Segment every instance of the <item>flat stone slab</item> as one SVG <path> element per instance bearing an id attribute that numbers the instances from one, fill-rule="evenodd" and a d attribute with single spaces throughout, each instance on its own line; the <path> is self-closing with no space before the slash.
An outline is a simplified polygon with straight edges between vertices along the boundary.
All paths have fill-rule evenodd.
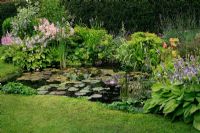
<path id="1" fill-rule="evenodd" d="M 75 84 L 74 87 L 81 88 L 85 87 L 85 83 L 81 83 L 79 84 Z"/>
<path id="2" fill-rule="evenodd" d="M 101 87 L 96 87 L 91 89 L 94 91 L 98 91 L 99 92 L 105 90 L 105 88 Z"/>
<path id="3" fill-rule="evenodd" d="M 68 91 L 73 92 L 79 91 L 79 89 L 75 87 L 70 87 L 68 90 Z"/>
<path id="4" fill-rule="evenodd" d="M 38 91 L 37 94 L 40 95 L 45 95 L 49 93 L 49 91 Z"/>
<path id="5" fill-rule="evenodd" d="M 88 94 L 84 92 L 76 92 L 75 95 L 78 96 L 86 96 Z"/>
<path id="6" fill-rule="evenodd" d="M 37 89 L 39 91 L 48 91 L 50 87 L 48 86 L 43 86 Z"/>
<path id="7" fill-rule="evenodd" d="M 50 95 L 66 95 L 66 91 L 53 91 L 48 94 Z"/>
<path id="8" fill-rule="evenodd" d="M 100 94 L 94 94 L 90 96 L 89 99 L 89 100 L 94 99 L 98 99 L 102 98 L 102 95 Z"/>
<path id="9" fill-rule="evenodd" d="M 91 92 L 91 91 L 87 89 L 83 89 L 78 92 L 82 93 L 86 93 L 86 94 Z"/>

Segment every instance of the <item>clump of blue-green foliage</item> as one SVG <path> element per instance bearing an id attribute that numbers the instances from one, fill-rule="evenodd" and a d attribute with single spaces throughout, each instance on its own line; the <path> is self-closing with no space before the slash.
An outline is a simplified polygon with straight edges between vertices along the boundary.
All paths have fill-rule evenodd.
<path id="1" fill-rule="evenodd" d="M 2 86 L 0 86 L 0 91 L 1 89 L 2 93 L 9 94 L 14 94 L 29 95 L 33 95 L 37 94 L 37 91 L 34 89 L 30 87 L 24 85 L 20 83 L 10 82 L 9 83 Z"/>

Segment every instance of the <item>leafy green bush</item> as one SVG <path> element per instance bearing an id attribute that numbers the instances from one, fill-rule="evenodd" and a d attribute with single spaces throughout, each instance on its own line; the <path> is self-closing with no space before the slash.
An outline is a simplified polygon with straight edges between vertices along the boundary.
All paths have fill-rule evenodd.
<path id="1" fill-rule="evenodd" d="M 112 36 L 108 34 L 107 34 L 106 30 L 99 30 L 91 29 L 86 27 L 82 27 L 76 26 L 75 29 L 75 36 L 72 37 L 69 41 L 67 47 L 67 54 L 68 64 L 72 64 L 69 62 L 77 62 L 78 64 L 87 65 L 91 65 L 98 61 L 105 61 L 110 60 L 113 52 L 112 37 Z"/>
<path id="2" fill-rule="evenodd" d="M 20 83 L 10 82 L 9 83 L 3 86 L 2 89 L 1 89 L 3 93 L 10 94 L 15 94 L 28 95 L 32 95 L 37 94 L 37 91 L 34 89 L 24 85 Z"/>
<path id="3" fill-rule="evenodd" d="M 50 21 L 55 23 L 58 22 L 62 22 L 63 18 L 64 19 L 66 20 L 68 18 L 68 14 L 64 7 L 60 1 L 61 0 L 38 0 L 40 1 L 39 8 L 40 6 L 39 16 L 43 18 L 46 18 Z"/>
<path id="4" fill-rule="evenodd" d="M 118 48 L 116 57 L 117 59 L 126 70 L 128 69 L 132 70 L 137 71 L 151 72 L 153 68 L 154 68 L 159 64 L 161 59 L 162 45 L 162 41 L 159 37 L 154 34 L 141 32 L 138 32 L 131 35 L 131 40 L 127 41 L 125 41 L 123 45 L 122 45 Z"/>
<path id="5" fill-rule="evenodd" d="M 11 32 L 11 18 L 6 18 L 8 19 L 5 19 L 2 25 L 2 29 L 4 36 L 7 32 Z"/>
<path id="6" fill-rule="evenodd" d="M 1 58 L 3 60 L 8 63 L 12 63 L 18 66 L 19 66 L 24 69 L 29 71 L 31 70 L 35 70 L 45 68 L 48 66 L 50 66 L 53 59 L 53 55 L 51 55 L 51 51 L 50 48 L 42 48 L 42 47 L 37 45 L 36 47 L 31 48 L 27 49 L 26 47 L 22 46 L 8 46 Z"/>
<path id="7" fill-rule="evenodd" d="M 6 2 L 1 2 L 0 5 L 0 27 L 2 26 L 3 22 L 6 18 L 15 16 L 17 13 L 17 7 L 19 6 L 16 6 L 16 3 L 18 2 L 14 1 L 10 1 L 10 0 Z M 2 28 L 0 28 L 0 37 L 3 33 Z M 24 2 L 20 1 L 18 3 L 21 4 Z"/>
<path id="8" fill-rule="evenodd" d="M 159 83 L 155 84 L 152 88 L 152 99 L 146 102 L 144 109 L 146 113 L 151 112 L 158 113 L 162 113 L 166 115 L 172 116 L 173 120 L 178 117 L 183 118 L 185 122 L 190 123 L 188 122 L 193 122 L 194 127 L 200 130 L 199 125 L 200 125 L 199 121 L 200 101 L 200 94 L 199 85 L 197 84 L 192 84 L 194 85 L 189 84 L 185 84 L 175 83 L 173 84 L 169 82 L 167 83 Z"/>
<path id="9" fill-rule="evenodd" d="M 175 60 L 174 65 L 174 67 L 170 68 L 165 68 L 163 65 L 163 71 L 165 74 L 163 80 L 160 80 L 155 83 L 152 88 L 152 98 L 145 103 L 144 109 L 146 113 L 150 112 L 157 113 L 161 113 L 165 115 L 166 116 L 171 116 L 174 121 L 176 117 L 177 118 L 180 118 L 184 120 L 186 123 L 193 122 L 193 126 L 197 129 L 200 130 L 199 114 L 200 108 L 200 88 L 199 90 L 200 85 L 199 81 L 200 73 L 200 65 L 196 59 L 192 57 L 191 56 L 189 61 L 185 61 L 182 59 Z M 159 74 L 155 76 L 159 76 L 161 77 L 164 75 L 157 73 Z"/>
<path id="10" fill-rule="evenodd" d="M 34 27 L 34 26 L 37 22 L 37 18 L 36 20 L 39 10 L 38 4 L 37 2 L 33 4 L 29 1 L 27 4 L 27 7 L 18 8 L 17 11 L 18 11 L 17 16 L 16 16 L 12 18 L 11 19 L 11 31 L 14 36 L 18 36 L 23 39 L 25 36 L 29 36 L 33 35 Z"/>

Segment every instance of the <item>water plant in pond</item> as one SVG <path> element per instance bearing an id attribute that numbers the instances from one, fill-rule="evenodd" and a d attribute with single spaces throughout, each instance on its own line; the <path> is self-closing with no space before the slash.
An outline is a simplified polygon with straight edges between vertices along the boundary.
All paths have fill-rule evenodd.
<path id="1" fill-rule="evenodd" d="M 153 69 L 155 69 L 157 66 L 161 61 L 161 55 L 163 50 L 162 43 L 162 39 L 157 36 L 157 35 L 151 33 L 139 32 L 138 32 L 131 35 L 131 39 L 127 41 L 125 40 L 123 44 L 117 49 L 116 59 L 121 63 L 122 69 L 126 71 L 125 78 L 123 82 L 125 84 L 123 88 L 124 90 L 122 91 L 124 96 L 122 97 L 127 97 L 128 91 L 128 87 L 129 87 L 128 83 L 129 81 L 128 76 L 129 78 L 129 72 L 132 71 L 136 72 L 138 71 L 152 73 Z"/>

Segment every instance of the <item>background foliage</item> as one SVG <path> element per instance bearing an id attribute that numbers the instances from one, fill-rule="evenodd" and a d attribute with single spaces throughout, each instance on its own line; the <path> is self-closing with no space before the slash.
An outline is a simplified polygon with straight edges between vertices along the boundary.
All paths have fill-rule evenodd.
<path id="1" fill-rule="evenodd" d="M 64 5 L 67 10 L 75 17 L 75 23 L 83 23 L 89 26 L 92 22 L 91 23 L 92 19 L 98 22 L 103 22 L 103 26 L 111 33 L 117 33 L 122 26 L 122 21 L 128 32 L 138 31 L 142 31 L 159 32 L 163 30 L 163 26 L 167 24 L 166 18 L 173 20 L 181 14 L 188 19 L 192 13 L 195 20 L 195 23 L 199 24 L 200 8 L 200 1 L 196 0 L 156 0 L 158 1 L 150 0 L 100 0 L 61 0 L 61 6 L 58 0 L 54 1 L 55 0 L 39 0 L 43 8 L 41 10 L 41 15 L 53 20 L 54 21 L 61 16 L 66 15 L 70 15 L 64 11 L 62 5 Z M 4 19 L 16 14 L 16 7 L 14 6 L 16 2 L 4 2 L 0 4 L 0 26 Z M 23 0 L 18 0 L 18 4 L 23 5 Z M 0 35 L 2 32 L 0 28 Z M 54 10 L 58 11 L 59 8 L 59 13 Z M 48 15 L 51 14 L 51 16 Z"/>
<path id="2" fill-rule="evenodd" d="M 199 19 L 200 1 L 194 0 L 155 0 L 157 1 L 151 0 L 95 0 L 87 0 L 83 1 L 79 0 L 62 0 L 65 4 L 66 9 L 68 9 L 71 14 L 75 16 L 75 23 L 81 22 L 85 24 L 90 25 L 90 18 L 97 18 L 98 21 L 103 21 L 105 28 L 111 32 L 118 32 L 122 25 L 122 21 L 124 24 L 126 29 L 131 32 L 136 31 L 142 31 L 159 32 L 163 30 L 162 27 L 167 22 L 161 21 L 166 18 L 175 19 L 175 17 L 181 14 L 186 17 L 190 16 L 193 13 L 197 23 L 199 23 Z"/>

